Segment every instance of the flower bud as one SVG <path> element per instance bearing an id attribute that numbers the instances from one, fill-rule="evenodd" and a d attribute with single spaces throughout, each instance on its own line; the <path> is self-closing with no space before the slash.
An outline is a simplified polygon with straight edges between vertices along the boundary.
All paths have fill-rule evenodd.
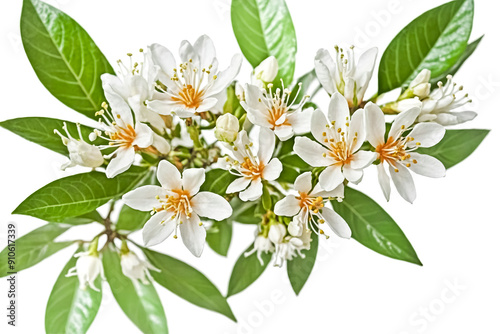
<path id="1" fill-rule="evenodd" d="M 273 81 L 276 77 L 278 73 L 279 66 L 277 60 L 274 56 L 270 56 L 264 60 L 255 68 L 254 72 L 253 81 L 260 81 L 263 87 L 266 83 L 274 82 Z"/>
<path id="2" fill-rule="evenodd" d="M 224 114 L 218 118 L 216 122 L 215 137 L 220 141 L 231 143 L 235 141 L 237 137 L 239 129 L 239 123 L 238 118 L 231 114 Z"/>
<path id="3" fill-rule="evenodd" d="M 427 69 L 423 69 L 414 79 L 410 84 L 409 88 L 414 88 L 422 84 L 426 84 L 430 82 L 429 81 L 431 77 L 431 71 L 430 71 Z"/>
<path id="4" fill-rule="evenodd" d="M 169 153 L 171 148 L 169 143 L 168 143 L 166 139 L 159 135 L 153 132 L 153 144 L 152 144 L 161 154 L 165 155 Z"/>
<path id="5" fill-rule="evenodd" d="M 431 84 L 429 83 L 423 83 L 418 85 L 413 88 L 413 94 L 418 97 L 422 99 L 428 97 L 430 93 L 431 88 Z"/>
<path id="6" fill-rule="evenodd" d="M 298 214 L 297 216 L 295 216 L 288 226 L 288 232 L 294 237 L 302 235 L 303 229 L 303 224 L 300 222 Z"/>
<path id="7" fill-rule="evenodd" d="M 121 254 L 121 265 L 123 274 L 129 278 L 135 283 L 139 280 L 146 285 L 150 284 L 147 278 L 150 275 L 148 269 L 151 269 L 159 272 L 159 270 L 146 261 L 141 260 L 134 252 L 129 251 Z"/>
<path id="8" fill-rule="evenodd" d="M 103 270 L 102 263 L 97 252 L 93 251 L 79 253 L 74 256 L 79 258 L 77 259 L 76 266 L 70 269 L 65 277 L 77 276 L 79 280 L 80 285 L 79 285 L 82 290 L 86 289 L 88 284 L 94 291 L 99 291 L 94 282 L 98 277 L 103 275 Z"/>
<path id="9" fill-rule="evenodd" d="M 270 226 L 269 233 L 269 238 L 274 244 L 278 244 L 283 242 L 283 238 L 285 237 L 287 232 L 287 228 L 283 224 L 279 223 L 278 224 L 274 224 Z"/>

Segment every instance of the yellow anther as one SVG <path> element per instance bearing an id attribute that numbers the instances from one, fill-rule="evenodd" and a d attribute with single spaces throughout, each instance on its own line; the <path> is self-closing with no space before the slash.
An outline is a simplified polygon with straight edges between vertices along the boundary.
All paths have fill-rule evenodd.
<path id="1" fill-rule="evenodd" d="M 399 172 L 399 169 L 398 170 L 397 168 L 393 170 L 397 173 Z"/>

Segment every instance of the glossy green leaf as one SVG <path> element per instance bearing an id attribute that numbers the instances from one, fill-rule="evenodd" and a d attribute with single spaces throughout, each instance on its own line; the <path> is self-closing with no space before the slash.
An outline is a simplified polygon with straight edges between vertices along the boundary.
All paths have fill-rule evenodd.
<path id="1" fill-rule="evenodd" d="M 442 83 L 446 82 L 446 76 L 449 75 L 455 75 L 469 57 L 473 54 L 480 43 L 481 42 L 484 35 L 479 38 L 473 42 L 469 44 L 464 52 L 457 62 L 449 69 L 439 77 L 437 77 L 431 80 L 431 82 L 435 87 L 439 81 L 444 82 Z"/>
<path id="2" fill-rule="evenodd" d="M 311 242 L 310 249 L 301 252 L 306 256 L 303 258 L 299 256 L 295 257 L 291 260 L 287 261 L 287 271 L 290 282 L 295 293 L 298 295 L 302 289 L 305 284 L 311 273 L 315 263 L 318 250 L 318 235 L 312 232 L 311 237 L 312 241 Z"/>
<path id="3" fill-rule="evenodd" d="M 206 240 L 211 249 L 212 249 L 217 253 L 223 256 L 227 256 L 232 237 L 232 232 L 233 228 L 232 223 L 228 220 L 224 220 L 222 221 L 214 221 L 211 226 L 207 231 Z"/>
<path id="4" fill-rule="evenodd" d="M 365 246 L 383 255 L 396 259 L 413 263 L 418 265 L 422 265 L 414 249 L 402 231 L 393 219 L 374 201 L 369 197 L 359 191 L 346 187 L 344 200 L 340 203 L 336 201 L 332 201 L 335 211 L 343 217 L 350 227 L 352 231 L 352 237 Z"/>
<path id="5" fill-rule="evenodd" d="M 250 252 L 254 248 L 253 244 L 244 251 L 240 256 L 235 264 L 229 281 L 227 297 L 232 296 L 244 290 L 258 279 L 265 270 L 272 258 L 272 253 L 262 253 L 261 255 L 264 265 L 260 263 L 256 252 L 246 257 L 244 253 Z"/>
<path id="6" fill-rule="evenodd" d="M 121 210 L 117 221 L 116 228 L 118 230 L 135 231 L 141 229 L 145 224 L 151 217 L 151 213 L 142 211 L 135 210 L 131 208 L 126 205 L 124 205 Z"/>
<path id="7" fill-rule="evenodd" d="M 423 68 L 432 71 L 432 77 L 438 77 L 447 72 L 460 58 L 466 49 L 472 27 L 474 11 L 474 0 L 457 0 L 445 4 L 426 12 L 407 25 L 391 42 L 381 58 L 378 77 L 380 94 L 402 86 L 408 85 L 418 74 Z"/>
<path id="8" fill-rule="evenodd" d="M 52 182 L 33 193 L 16 208 L 13 213 L 28 215 L 45 220 L 60 221 L 67 217 L 78 216 L 92 211 L 114 198 L 120 197 L 125 193 L 131 190 L 145 178 L 149 172 L 148 168 L 132 167 L 127 171 L 109 180 L 104 173 L 95 171 L 69 176 Z"/>
<path id="9" fill-rule="evenodd" d="M 114 297 L 123 311 L 132 322 L 144 333 L 152 334 L 157 333 L 165 334 L 168 333 L 167 323 L 164 310 L 160 299 L 153 284 L 144 284 L 139 281 L 135 283 L 123 274 L 118 251 L 113 246 L 104 248 L 102 253 L 103 257 L 103 264 L 105 275 L 109 284 Z"/>
<path id="10" fill-rule="evenodd" d="M 207 191 L 224 196 L 226 195 L 226 190 L 230 183 L 236 179 L 236 176 L 230 174 L 227 170 L 223 169 L 212 169 L 206 173 L 205 183 L 201 186 L 200 191 Z"/>
<path id="11" fill-rule="evenodd" d="M 236 320 L 228 303 L 214 284 L 200 272 L 194 268 L 183 262 L 167 255 L 143 248 L 144 253 L 153 266 L 161 270 L 161 272 L 151 271 L 151 274 L 157 283 L 184 299 L 198 306 L 217 312 L 226 316 L 232 320 Z"/>
<path id="12" fill-rule="evenodd" d="M 263 209 L 260 202 L 245 202 L 241 201 L 237 196 L 230 201 L 230 203 L 233 209 L 233 215 L 227 220 L 244 224 L 259 224 L 262 220 Z"/>
<path id="13" fill-rule="evenodd" d="M 293 23 L 285 1 L 283 0 L 232 0 L 231 7 L 231 19 L 234 33 L 243 54 L 254 68 L 260 64 L 263 60 L 270 56 L 276 57 L 279 65 L 279 73 L 275 81 L 280 86 L 279 79 L 282 78 L 286 87 L 292 82 L 295 68 L 295 56 L 297 51 L 297 47 L 295 31 Z"/>
<path id="14" fill-rule="evenodd" d="M 24 0 L 21 18 L 21 36 L 25 51 L 32 66 L 43 85 L 58 99 L 69 107 L 91 118 L 95 118 L 95 112 L 101 109 L 101 103 L 105 100 L 100 77 L 102 73 L 114 73 L 112 67 L 84 29 L 75 21 L 63 12 L 39 0 Z"/>
<path id="15" fill-rule="evenodd" d="M 67 135 L 62 128 L 65 121 L 67 125 L 69 132 L 74 139 L 79 139 L 79 135 L 76 124 L 72 122 L 57 119 L 41 117 L 27 117 L 21 118 L 12 119 L 0 122 L 0 126 L 28 140 L 60 154 L 68 156 L 68 149 L 63 143 L 60 137 L 54 133 L 55 128 L 65 136 Z M 82 136 L 85 141 L 89 142 L 88 137 L 93 130 L 93 128 L 87 126 L 81 125 L 81 130 Z M 98 145 L 105 144 L 103 139 L 99 138 L 93 144 Z"/>
<path id="16" fill-rule="evenodd" d="M 103 219 L 99 213 L 95 210 L 88 213 L 75 217 L 71 217 L 62 219 L 59 223 L 73 225 L 80 225 L 89 224 L 94 222 L 103 223 Z"/>
<path id="17" fill-rule="evenodd" d="M 60 242 L 53 242 L 57 237 L 69 229 L 72 226 L 55 224 L 47 224 L 30 232 L 16 240 L 14 244 L 7 245 L 0 253 L 0 277 L 8 276 L 8 272 L 18 272 L 33 266 L 57 252 L 67 247 L 73 243 L 72 241 Z M 12 252 L 13 257 L 12 261 L 9 260 L 9 252 Z"/>
<path id="18" fill-rule="evenodd" d="M 79 288 L 79 281 L 76 276 L 66 277 L 66 275 L 71 268 L 75 267 L 77 259 L 72 257 L 63 269 L 56 282 L 50 295 L 47 305 L 45 317 L 45 329 L 46 333 L 82 334 L 86 333 L 98 312 L 102 298 L 101 282 L 100 278 L 96 278 L 95 285 L 100 291 L 95 291 L 88 287 L 84 290 Z M 81 247 L 77 253 L 82 251 Z"/>
<path id="19" fill-rule="evenodd" d="M 418 149 L 418 153 L 430 155 L 440 160 L 447 169 L 452 167 L 461 162 L 474 152 L 488 134 L 490 130 L 472 129 L 466 129 L 462 130 L 447 130 L 445 135 L 441 142 L 434 146 L 429 148 L 422 148 Z"/>

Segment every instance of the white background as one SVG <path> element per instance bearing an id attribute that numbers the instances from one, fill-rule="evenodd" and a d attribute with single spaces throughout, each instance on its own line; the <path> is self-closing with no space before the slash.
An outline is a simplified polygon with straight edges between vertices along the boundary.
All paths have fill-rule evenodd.
<path id="1" fill-rule="evenodd" d="M 500 92 L 500 71 L 498 67 L 499 39 L 497 8 L 492 1 L 478 0 L 472 39 L 487 34 L 481 45 L 456 78 L 470 93 L 479 116 L 465 127 L 494 129 L 473 156 L 449 171 L 443 180 L 416 178 L 418 198 L 412 206 L 394 195 L 390 203 L 384 201 L 373 169 L 369 169 L 360 188 L 384 206 L 399 224 L 411 241 L 424 265 L 420 267 L 381 256 L 365 248 L 355 241 L 323 240 L 316 266 L 300 296 L 296 298 L 286 279 L 286 269 L 268 268 L 263 276 L 247 290 L 228 300 L 240 324 L 234 323 L 223 316 L 191 305 L 161 287 L 157 287 L 165 308 L 171 333 L 243 334 L 272 333 L 412 334 L 421 333 L 498 333 L 500 306 L 499 270 L 500 230 L 498 215 L 498 125 L 500 114 L 495 98 Z M 221 67 L 227 66 L 231 56 L 239 50 L 232 32 L 229 11 L 230 0 L 136 1 L 60 0 L 53 3 L 77 20 L 89 33 L 111 62 L 155 41 L 176 50 L 182 38 L 194 41 L 200 34 L 208 34 L 214 39 Z M 288 4 L 294 21 L 298 39 L 297 74 L 301 75 L 312 68 L 315 51 L 322 47 L 332 49 L 335 44 L 356 44 L 362 48 L 378 46 L 381 53 L 398 31 L 421 13 L 443 2 L 427 0 L 418 1 L 356 0 L 347 1 L 289 0 Z M 47 116 L 86 122 L 84 117 L 66 107 L 48 93 L 36 77 L 22 49 L 19 32 L 21 1 L 9 1 L 0 14 L 1 120 L 24 116 Z M 1 163 L 0 248 L 5 246 L 6 222 L 16 221 L 20 236 L 42 225 L 42 220 L 9 214 L 31 192 L 64 175 L 59 169 L 65 158 L 0 129 L 2 153 Z M 14 329 L 6 325 L 7 285 L 4 278 L 0 283 L 0 333 L 42 333 L 44 329 L 44 311 L 53 284 L 75 247 L 71 247 L 19 275 L 18 327 Z M 225 293 L 234 261 L 253 239 L 253 227 L 237 225 L 228 258 L 222 258 L 207 248 L 200 260 L 192 257 L 179 241 L 171 239 L 154 248 L 187 261 L 206 275 Z M 102 306 L 89 333 L 139 333 L 115 303 L 109 289 L 105 285 Z M 87 226 L 63 235 L 61 239 L 86 236 L 99 231 L 98 226 Z M 239 77 L 246 79 L 250 69 L 246 63 Z M 374 79 L 371 92 L 376 90 Z"/>

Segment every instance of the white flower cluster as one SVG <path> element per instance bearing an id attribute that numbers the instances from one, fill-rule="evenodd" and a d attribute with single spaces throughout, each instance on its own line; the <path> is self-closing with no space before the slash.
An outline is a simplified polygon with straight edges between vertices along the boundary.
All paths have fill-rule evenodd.
<path id="1" fill-rule="evenodd" d="M 374 70 L 377 48 L 369 49 L 356 61 L 353 48 L 335 48 L 336 56 L 321 48 L 315 57 L 315 74 L 330 98 L 326 111 L 306 106 L 311 96 L 301 93 L 301 82 L 292 90 L 278 77 L 279 65 L 275 57 L 268 57 L 252 72 L 249 83 L 237 83 L 233 86 L 239 109 L 226 111 L 228 88 L 236 78 L 242 61 L 241 56 L 235 55 L 227 69 L 220 72 L 213 43 L 207 36 L 202 36 L 192 45 L 186 41 L 181 43 L 179 64 L 168 49 L 158 44 L 151 45 L 143 54 L 144 62 L 124 64 L 120 62 L 119 76 L 108 74 L 101 77 L 107 101 L 97 115 L 101 116 L 100 125 L 88 139 L 108 143 L 97 146 L 87 143 L 80 133 L 80 139 L 72 138 L 65 126 L 67 137 L 58 132 L 69 151 L 70 161 L 64 167 L 78 165 L 96 168 L 106 164 L 106 174 L 110 178 L 127 170 L 137 159 L 138 154 L 150 154 L 156 158 L 158 185 L 142 186 L 124 195 L 123 202 L 135 210 L 150 211 L 152 216 L 143 228 L 143 235 L 146 246 L 156 245 L 172 235 L 176 238 L 180 235 L 186 247 L 197 257 L 202 254 L 206 236 L 205 226 L 200 217 L 219 221 L 229 218 L 234 212 L 228 200 L 237 196 L 243 201 L 254 201 L 265 208 L 253 247 L 246 256 L 256 253 L 262 264 L 262 253 L 273 252 L 275 265 L 279 266 L 310 248 L 311 233 L 327 236 L 325 225 L 341 238 L 350 238 L 351 232 L 347 222 L 331 208 L 331 200 L 342 201 L 346 183 L 358 184 L 362 181 L 365 168 L 376 164 L 380 185 L 386 198 L 390 199 L 391 179 L 399 194 L 408 202 L 415 201 L 416 193 L 411 172 L 430 177 L 444 177 L 445 167 L 436 159 L 418 152 L 419 148 L 431 147 L 439 142 L 445 134 L 444 125 L 453 125 L 474 118 L 475 113 L 454 111 L 468 101 L 467 95 L 458 97 L 463 88 L 451 83 L 451 76 L 446 85 L 439 84 L 432 91 L 430 71 L 424 70 L 405 88 L 386 94 L 385 99 L 392 96 L 392 101 L 377 104 L 363 99 Z M 277 149 L 291 138 L 293 149 L 288 155 L 297 155 L 312 168 L 296 177 L 292 191 L 279 180 L 284 167 L 277 155 Z M 227 187 L 226 198 L 211 192 L 201 191 L 207 169 L 223 168 L 236 177 Z M 122 266 L 126 276 L 144 283 L 151 265 L 138 259 L 133 252 L 123 251 Z M 89 269 L 83 281 L 92 281 L 99 271 L 91 254 Z M 385 114 L 397 114 L 387 131 Z M 213 145 L 203 132 L 210 129 L 217 140 Z M 197 158 L 200 154 L 212 158 L 207 164 Z M 256 132 L 258 140 L 251 139 Z"/>

